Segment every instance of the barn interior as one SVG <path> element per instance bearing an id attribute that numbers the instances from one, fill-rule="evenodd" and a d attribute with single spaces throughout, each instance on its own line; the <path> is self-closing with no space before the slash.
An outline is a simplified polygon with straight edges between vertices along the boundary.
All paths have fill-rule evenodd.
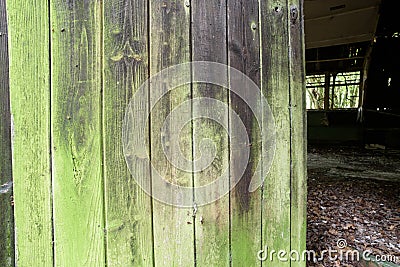
<path id="1" fill-rule="evenodd" d="M 352 0 L 305 0 L 305 29 L 307 88 L 308 132 L 309 143 L 376 144 L 387 147 L 400 148 L 400 49 L 400 24 L 397 18 L 396 0 L 366 0 L 362 1 Z"/>
<path id="2" fill-rule="evenodd" d="M 309 177 L 308 228 L 308 245 L 310 249 L 323 249 L 328 244 L 332 245 L 340 238 L 346 239 L 350 246 L 362 250 L 372 250 L 375 255 L 398 255 L 396 259 L 387 262 L 400 264 L 400 147 L 400 25 L 396 0 L 304 0 L 306 56 L 306 99 L 308 123 L 308 173 Z M 343 261 L 337 265 L 326 261 L 325 265 L 310 263 L 310 266 L 359 266 L 354 263 L 347 265 Z"/>

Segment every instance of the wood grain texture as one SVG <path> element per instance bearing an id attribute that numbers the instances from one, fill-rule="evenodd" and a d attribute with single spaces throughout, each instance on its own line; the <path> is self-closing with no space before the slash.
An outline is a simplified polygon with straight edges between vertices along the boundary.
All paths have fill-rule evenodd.
<path id="1" fill-rule="evenodd" d="M 5 0 L 0 0 L 0 85 L 0 166 L 0 185 L 6 184 L 12 181 L 11 158 L 11 122 L 9 90 L 9 68 L 8 45 L 8 36 L 6 6 Z M 0 266 L 10 267 L 15 265 L 14 244 L 14 224 L 12 202 L 12 190 L 10 190 L 4 194 L 0 194 Z"/>
<path id="2" fill-rule="evenodd" d="M 307 134 L 306 115 L 305 92 L 306 92 L 305 83 L 304 27 L 303 22 L 303 1 L 299 0 L 289 0 L 289 39 L 290 73 L 291 117 L 291 212 L 291 250 L 295 250 L 301 252 L 306 250 L 306 246 L 307 191 Z M 305 266 L 307 262 L 299 261 L 292 261 L 291 266 Z"/>
<path id="3" fill-rule="evenodd" d="M 261 142 L 260 129 L 250 107 L 238 96 L 231 92 L 230 95 L 230 104 L 232 109 L 238 114 L 245 126 L 249 139 L 250 159 L 244 158 L 244 155 L 236 150 L 231 150 L 230 161 L 231 183 L 238 179 L 242 172 L 240 165 L 241 162 L 248 162 L 247 167 L 240 181 L 234 189 L 230 192 L 231 198 L 230 212 L 231 218 L 231 262 L 232 266 L 256 266 L 261 264 L 256 256 L 261 247 L 261 189 L 251 193 L 249 191 L 250 182 L 253 177 L 257 164 L 262 164 L 260 156 L 261 146 Z M 228 30 L 229 66 L 239 70 L 260 86 L 260 57 L 259 10 L 259 6 L 258 1 L 254 0 L 238 1 L 232 0 L 228 0 Z M 231 122 L 230 133 L 230 138 L 235 139 L 239 133 L 237 128 Z M 253 93 L 249 90 L 243 90 L 247 98 L 251 98 Z M 231 87 L 237 78 L 230 75 Z"/>
<path id="4" fill-rule="evenodd" d="M 129 172 L 124 158 L 122 140 L 122 129 L 125 112 L 129 101 L 138 88 L 148 78 L 148 9 L 146 1 L 124 0 L 105 0 L 104 5 L 104 105 L 103 111 L 104 139 L 104 165 L 106 206 L 107 254 L 107 260 L 108 266 L 153 266 L 152 217 L 151 197 L 146 194 L 137 184 Z M 142 175 L 136 179 L 146 179 L 150 182 L 150 170 L 148 164 L 136 157 L 134 161 L 134 166 Z M 148 136 L 147 129 L 144 134 Z"/>
<path id="5" fill-rule="evenodd" d="M 230 261 L 229 240 L 229 195 L 227 194 L 215 202 L 198 208 L 196 215 L 195 226 L 196 262 L 198 266 L 228 266 Z M 192 0 L 192 60 L 197 61 L 212 61 L 227 64 L 226 1 L 220 0 L 205 1 L 201 0 Z M 194 186 L 198 187 L 212 182 L 222 175 L 225 170 L 229 170 L 229 136 L 220 123 L 207 119 L 196 119 L 193 123 L 193 151 L 194 159 L 200 158 L 205 151 L 201 151 L 200 140 L 209 139 L 214 143 L 216 154 L 212 164 L 207 168 L 194 174 Z M 211 84 L 193 84 L 193 98 L 200 97 L 207 97 L 216 99 L 228 105 L 228 94 L 225 89 Z M 200 113 L 206 114 L 215 112 L 204 107 L 201 111 L 193 107 L 193 117 Z M 223 121 L 228 122 L 228 109 L 222 111 L 219 116 Z M 220 190 L 222 184 L 210 189 L 207 193 L 211 195 Z M 204 196 L 197 195 L 195 189 L 194 202 Z M 229 183 L 229 179 L 221 180 L 221 183 Z M 219 79 L 228 79 L 227 75 Z M 194 165 L 194 171 L 199 167 Z"/>
<path id="6" fill-rule="evenodd" d="M 185 121 L 191 122 L 191 110 L 186 110 L 174 118 L 168 117 L 173 110 L 191 97 L 191 85 L 183 85 L 169 92 L 156 104 L 154 97 L 156 91 L 166 93 L 169 82 L 177 78 L 165 73 L 159 83 L 152 83 L 150 93 L 151 106 L 155 103 L 151 117 L 151 153 L 152 165 L 161 176 L 170 183 L 185 187 L 192 187 L 192 172 L 181 170 L 172 165 L 179 157 L 180 151 L 186 159 L 191 161 L 192 155 L 192 133 L 190 123 L 181 130 L 178 122 Z M 185 0 L 168 0 L 164 1 L 150 0 L 150 7 L 150 72 L 151 76 L 168 67 L 190 61 L 190 7 L 186 6 Z M 192 210 L 188 208 L 177 207 L 154 200 L 153 205 L 154 239 L 155 266 L 192 266 L 194 262 L 194 236 Z M 170 203 L 179 202 L 180 193 L 166 187 L 163 191 Z M 186 77 L 190 77 L 190 69 L 187 69 Z M 169 126 L 163 131 L 164 122 Z M 170 155 L 169 159 L 165 156 L 166 152 Z M 165 153 L 162 146 L 165 145 Z"/>
<path id="7" fill-rule="evenodd" d="M 266 245 L 271 250 L 281 250 L 290 251 L 291 232 L 290 225 L 290 220 L 291 214 L 290 210 L 291 162 L 291 137 L 290 130 L 291 124 L 290 109 L 289 73 L 288 12 L 288 4 L 286 0 L 279 0 L 267 1 L 261 0 L 260 6 L 262 21 L 261 19 L 262 75 L 262 90 L 268 101 L 275 119 L 276 135 L 276 148 L 274 160 L 271 169 L 264 182 L 262 206 L 262 217 L 263 221 L 262 230 L 263 249 Z M 290 266 L 290 261 L 284 262 L 275 258 L 273 262 L 264 262 L 262 266 Z"/>
<path id="8" fill-rule="evenodd" d="M 9 29 L 10 70 L 10 87 L 11 109 L 13 121 L 13 128 L 12 137 L 14 192 L 16 245 L 17 249 L 16 266 L 53 266 L 52 239 L 52 225 L 50 156 L 50 99 L 49 46 L 48 1 L 7 1 L 7 6 Z"/>
<path id="9" fill-rule="evenodd" d="M 0 184 L 10 181 L 13 171 L 15 200 L 16 264 L 22 266 L 305 266 L 304 262 L 279 262 L 276 253 L 273 262 L 257 260 L 257 252 L 267 246 L 271 250 L 304 250 L 306 233 L 306 152 L 304 43 L 302 0 L 162 0 L 104 0 L 30 2 L 18 0 L 8 1 L 9 36 L 1 34 L 7 31 L 4 8 L 4 0 L 0 0 L 0 138 Z M 143 151 L 132 151 L 132 165 L 138 177 L 131 176 L 124 157 L 122 131 L 127 106 L 134 94 L 147 78 L 168 67 L 191 60 L 220 62 L 240 70 L 260 86 L 272 109 L 276 127 L 276 152 L 270 174 L 261 173 L 266 179 L 262 188 L 250 194 L 248 189 L 257 164 L 269 165 L 259 160 L 263 152 L 261 132 L 249 107 L 236 95 L 215 85 L 195 83 L 178 87 L 163 97 L 156 105 L 150 116 L 150 126 L 141 133 L 148 139 L 147 147 L 154 168 L 171 183 L 187 187 L 200 187 L 213 181 L 226 171 L 231 175 L 208 192 L 212 195 L 241 177 L 240 163 L 247 159 L 230 148 L 239 132 L 232 123 L 227 106 L 231 107 L 243 121 L 249 136 L 250 160 L 241 180 L 234 190 L 213 203 L 203 206 L 196 205 L 205 197 L 193 188 L 193 208 L 181 208 L 163 204 L 145 193 L 135 181 L 139 179 L 154 191 L 150 165 L 143 157 Z M 13 266 L 12 209 L 9 194 L 0 196 L 0 235 L 0 266 Z M 228 132 L 217 122 L 206 118 L 195 119 L 181 129 L 176 120 L 166 117 L 184 101 L 202 97 L 214 98 L 227 105 L 226 109 L 216 110 L 207 106 L 192 105 L 190 110 L 179 114 L 179 121 L 189 121 L 198 115 L 216 113 L 229 127 Z M 196 160 L 209 153 L 201 152 L 204 139 L 210 139 L 215 145 L 216 156 L 210 166 L 198 172 L 184 171 L 172 166 L 165 154 L 169 152 L 173 161 L 181 151 L 188 160 Z M 168 87 L 168 79 L 175 79 L 166 73 L 160 84 L 153 84 L 136 109 L 146 109 L 155 102 L 153 89 L 165 91 Z M 165 190 L 174 203 L 179 197 L 176 192 Z M 8 96 L 9 81 L 13 130 L 12 134 Z M 7 68 L 7 42 L 10 48 L 10 73 Z M 227 68 L 226 73 L 218 78 L 228 81 L 229 73 Z M 196 171 L 200 165 L 195 161 L 192 166 Z M 165 132 L 164 123 L 169 126 Z"/>
<path id="10" fill-rule="evenodd" d="M 54 228 L 54 236 L 55 266 L 104 266 L 104 236 L 102 162 L 101 129 L 101 94 L 102 86 L 101 79 L 102 75 L 101 66 L 101 8 L 100 1 L 71 1 L 51 0 L 50 4 L 51 12 L 51 52 L 52 72 L 51 109 L 52 131 L 52 156 Z"/>

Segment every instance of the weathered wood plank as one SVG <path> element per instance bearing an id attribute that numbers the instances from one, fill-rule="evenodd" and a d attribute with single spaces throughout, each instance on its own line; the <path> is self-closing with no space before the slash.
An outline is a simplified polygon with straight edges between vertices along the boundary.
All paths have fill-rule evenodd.
<path id="1" fill-rule="evenodd" d="M 8 36 L 6 6 L 5 0 L 0 0 L 0 85 L 0 186 L 6 184 L 10 187 L 11 185 L 12 178 L 11 163 L 11 118 L 9 100 L 9 69 L 8 46 Z M 14 242 L 14 225 L 12 203 L 12 192 L 11 188 L 7 191 L 5 187 L 3 194 L 0 194 L 0 266 L 10 267 L 15 265 Z"/>
<path id="2" fill-rule="evenodd" d="M 17 251 L 16 260 L 16 266 L 53 266 L 52 237 L 51 177 L 50 168 L 50 87 L 48 2 L 44 1 L 7 1 L 7 7 L 9 27 L 10 71 L 10 93 L 13 124 L 12 142 L 13 150 L 13 166 L 16 240 Z"/>
<path id="3" fill-rule="evenodd" d="M 229 246 L 229 195 L 227 194 L 215 202 L 198 208 L 196 214 L 195 226 L 196 262 L 198 266 L 229 266 L 230 255 Z M 192 57 L 194 61 L 212 61 L 227 64 L 226 1 L 220 0 L 205 1 L 201 0 L 192 0 Z M 229 136 L 220 123 L 207 119 L 196 119 L 193 123 L 193 150 L 194 160 L 199 158 L 208 151 L 201 151 L 201 141 L 208 138 L 214 143 L 216 155 L 211 165 L 202 171 L 194 173 L 194 188 L 210 183 L 222 175 L 226 170 L 229 175 Z M 228 94 L 226 90 L 215 85 L 207 84 L 193 84 L 193 97 L 207 97 L 216 99 L 228 105 Z M 206 104 L 199 108 L 193 107 L 193 116 L 200 114 L 208 115 L 217 111 L 207 108 Z M 223 188 L 223 183 L 229 183 L 229 179 L 221 180 L 221 184 L 211 189 L 206 193 L 211 195 Z M 219 118 L 228 125 L 228 109 L 220 110 Z M 197 194 L 195 189 L 194 202 L 204 197 Z M 194 163 L 194 172 L 198 169 L 198 165 Z M 219 79 L 228 79 L 227 75 Z"/>
<path id="4" fill-rule="evenodd" d="M 306 250 L 306 229 L 307 207 L 307 173 L 306 169 L 307 159 L 307 148 L 306 144 L 307 140 L 306 110 L 305 97 L 305 63 L 304 47 L 303 1 L 299 0 L 289 0 L 289 22 L 290 71 L 291 119 L 291 214 L 291 249 L 301 253 Z M 306 263 L 302 261 L 292 261 L 291 266 L 306 266 Z"/>
<path id="5" fill-rule="evenodd" d="M 181 151 L 185 158 L 191 161 L 192 155 L 192 134 L 190 123 L 180 130 L 180 122 L 191 121 L 191 110 L 184 110 L 175 117 L 167 117 L 175 109 L 185 101 L 189 100 L 191 96 L 191 85 L 183 85 L 169 92 L 156 104 L 154 96 L 156 91 L 164 93 L 171 81 L 178 79 L 166 72 L 159 83 L 152 83 L 150 93 L 151 107 L 155 103 L 151 116 L 151 151 L 152 165 L 161 176 L 169 183 L 185 187 L 192 187 L 192 174 L 190 170 L 184 171 L 175 167 L 171 164 L 177 161 Z M 190 37 L 189 33 L 190 27 L 190 7 L 185 4 L 186 0 L 167 0 L 163 1 L 150 0 L 150 39 L 150 73 L 151 77 L 167 67 L 190 61 Z M 155 266 L 192 266 L 194 262 L 194 238 L 192 210 L 188 208 L 184 208 L 170 205 L 153 200 L 154 242 Z M 170 203 L 179 204 L 180 195 L 172 189 L 165 188 L 163 191 Z M 169 126 L 164 130 L 162 129 L 165 122 Z M 190 77 L 189 67 L 185 76 Z M 169 153 L 169 160 L 164 154 Z M 162 146 L 165 145 L 165 153 Z M 153 187 L 159 185 L 153 183 Z M 156 193 L 156 188 L 152 191 Z"/>
<path id="6" fill-rule="evenodd" d="M 235 182 L 242 175 L 241 162 L 248 162 L 247 167 L 240 181 L 231 193 L 231 205 L 230 209 L 231 217 L 231 262 L 232 266 L 255 266 L 260 265 L 257 254 L 261 247 L 261 188 L 255 191 L 250 193 L 249 190 L 250 183 L 253 177 L 257 164 L 261 164 L 260 152 L 262 148 L 261 143 L 260 129 L 250 107 L 237 95 L 232 92 L 230 94 L 230 103 L 231 107 L 239 116 L 246 128 L 249 140 L 250 158 L 245 157 L 245 155 L 236 150 L 231 150 L 230 161 L 231 183 Z M 240 1 L 228 0 L 228 6 L 229 66 L 239 70 L 260 86 L 260 63 L 259 4 L 257 0 L 246 0 Z M 230 135 L 230 139 L 235 139 L 240 133 L 235 125 L 233 125 L 231 120 Z M 246 89 L 242 91 L 247 98 L 252 98 L 253 92 Z M 231 85 L 237 78 L 230 75 Z M 260 98 L 260 96 L 255 96 L 255 99 Z"/>
<path id="7" fill-rule="evenodd" d="M 264 94 L 267 98 L 275 119 L 276 135 L 276 148 L 274 160 L 271 169 L 264 182 L 262 208 L 262 216 L 263 222 L 262 233 L 263 249 L 266 245 L 271 250 L 283 250 L 290 252 L 291 231 L 290 226 L 290 201 L 291 155 L 290 115 L 289 106 L 290 102 L 289 87 L 289 68 L 288 25 L 288 4 L 286 0 L 280 0 L 268 1 L 260 0 L 261 19 L 262 75 L 262 89 Z M 262 266 L 289 266 L 290 262 L 278 261 L 276 254 L 273 262 L 264 262 Z"/>
<path id="8" fill-rule="evenodd" d="M 102 88 L 101 77 L 102 73 L 101 64 L 101 1 L 72 1 L 50 0 L 52 30 L 51 37 L 52 86 L 51 95 L 52 143 L 54 226 L 54 240 L 55 266 L 100 266 L 104 265 L 105 256 L 104 251 L 104 213 L 102 169 L 101 122 L 101 94 Z"/>
<path id="9" fill-rule="evenodd" d="M 129 172 L 124 157 L 122 139 L 122 130 L 125 112 L 129 101 L 142 83 L 146 81 L 148 74 L 148 13 L 146 1 L 126 0 L 105 0 L 104 5 L 104 120 L 104 162 L 106 210 L 107 249 L 107 260 L 108 266 L 153 266 L 153 255 L 152 212 L 151 199 L 137 184 Z M 137 171 L 142 173 L 141 177 L 134 177 L 150 180 L 150 171 L 148 163 L 144 163 L 142 159 L 136 157 L 133 164 Z M 148 136 L 147 129 L 144 134 Z"/>

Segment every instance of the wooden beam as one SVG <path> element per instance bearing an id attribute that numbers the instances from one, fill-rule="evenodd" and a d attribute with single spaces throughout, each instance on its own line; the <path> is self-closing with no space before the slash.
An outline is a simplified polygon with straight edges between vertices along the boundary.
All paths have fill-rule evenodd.
<path id="1" fill-rule="evenodd" d="M 336 45 L 340 45 L 359 42 L 369 41 L 373 38 L 374 34 L 373 32 L 369 32 L 367 33 L 363 33 L 361 34 L 342 37 L 333 38 L 316 41 L 308 41 L 306 44 L 307 49 L 323 47 L 326 47 Z"/>
<path id="2" fill-rule="evenodd" d="M 335 17 L 345 16 L 346 15 L 350 15 L 366 11 L 374 10 L 379 8 L 379 6 L 371 6 L 367 7 L 357 9 L 351 10 L 350 10 L 343 12 L 336 13 L 324 16 L 322 16 L 311 18 L 305 18 L 305 22 L 321 20 L 326 19 L 331 19 Z"/>
<path id="3" fill-rule="evenodd" d="M 313 60 L 309 60 L 305 62 L 307 63 L 318 63 L 327 62 L 342 61 L 355 60 L 360 59 L 364 59 L 364 57 L 351 57 L 347 58 L 337 58 L 329 59 Z"/>

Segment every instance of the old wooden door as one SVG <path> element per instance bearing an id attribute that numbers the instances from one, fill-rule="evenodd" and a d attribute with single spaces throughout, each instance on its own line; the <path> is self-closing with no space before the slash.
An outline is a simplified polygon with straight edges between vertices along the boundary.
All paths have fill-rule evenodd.
<path id="1" fill-rule="evenodd" d="M 0 0 L 0 83 L 1 141 L 0 180 L 2 184 L 13 180 L 13 192 L 6 190 L 0 195 L 0 266 L 46 266 L 262 266 L 306 266 L 304 261 L 290 260 L 288 252 L 305 250 L 306 206 L 304 73 L 302 4 L 300 0 L 49 0 L 6 0 Z M 283 259 L 264 257 L 267 249 L 287 252 Z M 143 119 L 138 119 L 139 114 L 146 115 Z M 13 210 L 10 204 L 13 193 Z"/>

